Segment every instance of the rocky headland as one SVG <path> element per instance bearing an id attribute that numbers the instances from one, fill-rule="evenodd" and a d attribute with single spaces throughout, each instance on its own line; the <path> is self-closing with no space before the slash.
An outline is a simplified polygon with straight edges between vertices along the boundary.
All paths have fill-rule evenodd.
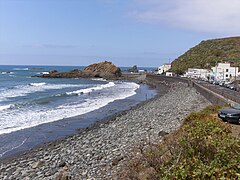
<path id="1" fill-rule="evenodd" d="M 121 69 L 112 63 L 112 62 L 105 61 L 103 62 L 92 64 L 88 66 L 83 70 L 75 69 L 69 72 L 62 72 L 52 71 L 48 73 L 50 74 L 44 74 L 38 77 L 47 78 L 98 78 L 111 79 L 115 79 L 121 76 Z"/>
<path id="2" fill-rule="evenodd" d="M 117 175 L 127 161 L 133 157 L 137 146 L 156 141 L 161 141 L 162 135 L 170 132 L 180 127 L 183 120 L 191 111 L 198 111 L 211 104 L 193 88 L 188 87 L 185 83 L 173 83 L 169 84 L 165 82 L 161 86 L 166 89 L 167 85 L 168 92 L 142 104 L 133 109 L 119 115 L 111 118 L 78 134 L 72 136 L 57 142 L 50 143 L 15 159 L 2 161 L 0 165 L 0 179 L 32 179 L 119 179 Z"/>

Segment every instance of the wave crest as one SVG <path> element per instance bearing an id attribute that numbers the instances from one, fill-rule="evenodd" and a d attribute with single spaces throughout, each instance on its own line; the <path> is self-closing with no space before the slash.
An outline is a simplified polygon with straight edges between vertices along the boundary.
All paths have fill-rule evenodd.
<path id="1" fill-rule="evenodd" d="M 59 106 L 46 109 L 47 108 L 39 109 L 35 109 L 34 111 L 31 109 L 24 110 L 14 109 L 10 112 L 4 111 L 0 112 L 0 134 L 4 134 L 9 133 L 23 129 L 33 127 L 42 124 L 60 120 L 66 118 L 68 118 L 88 113 L 105 106 L 113 101 L 127 98 L 136 94 L 136 91 L 139 87 L 139 85 L 135 83 L 123 82 L 125 83 L 116 84 L 112 82 L 106 84 L 95 87 L 95 90 L 98 89 L 106 88 L 106 90 L 105 93 L 101 93 L 97 98 L 92 98 L 85 99 L 85 101 L 81 103 L 66 103 Z M 107 88 L 108 87 L 113 87 L 111 88 Z M 90 89 L 92 88 L 87 88 Z M 86 88 L 85 91 L 86 93 Z"/>
<path id="2" fill-rule="evenodd" d="M 7 89 L 0 91 L 0 101 L 2 101 L 7 100 L 7 99 L 21 96 L 25 96 L 32 93 L 39 92 L 47 90 L 56 89 L 61 89 L 75 87 L 80 87 L 83 85 L 71 84 L 49 84 L 42 82 L 40 83 L 31 83 L 27 85 L 23 85 L 17 86 Z"/>
<path id="3" fill-rule="evenodd" d="M 69 95 L 77 95 L 86 94 L 94 91 L 103 89 L 108 88 L 115 86 L 115 83 L 111 82 L 110 82 L 107 84 L 101 85 L 94 87 L 83 89 L 70 92 L 67 92 L 64 94 Z"/>

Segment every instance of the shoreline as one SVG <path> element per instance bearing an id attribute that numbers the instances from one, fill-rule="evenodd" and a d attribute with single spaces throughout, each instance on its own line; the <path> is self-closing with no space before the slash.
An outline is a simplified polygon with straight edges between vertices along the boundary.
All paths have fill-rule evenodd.
<path id="1" fill-rule="evenodd" d="M 14 158 L 3 160 L 1 163 L 1 172 L 5 169 L 8 173 L 19 176 L 19 172 L 14 173 L 18 168 L 23 169 L 27 169 L 27 173 L 20 177 L 36 177 L 44 179 L 54 178 L 60 174 L 64 173 L 74 178 L 102 178 L 107 179 L 113 176 L 119 168 L 121 163 L 127 159 L 132 147 L 142 142 L 146 142 L 148 132 L 153 131 L 148 126 L 147 121 L 154 121 L 153 129 L 157 127 L 154 137 L 158 138 L 159 131 L 170 132 L 180 126 L 182 118 L 188 115 L 188 113 L 197 109 L 205 107 L 208 103 L 193 89 L 187 87 L 181 83 L 177 83 L 175 90 L 180 87 L 179 91 L 186 93 L 191 92 L 191 98 L 186 101 L 193 102 L 195 97 L 202 99 L 200 105 L 194 106 L 193 104 L 190 109 L 182 107 L 181 103 L 185 103 L 184 97 L 178 97 L 181 93 L 172 89 L 172 84 L 167 88 L 166 93 L 156 95 L 154 98 L 139 104 L 129 110 L 120 112 L 101 121 L 95 123 L 90 127 L 80 131 L 80 132 L 71 136 L 42 145 L 42 146 L 27 152 Z M 138 129 L 133 122 L 139 123 L 134 114 L 144 113 L 139 118 L 144 118 L 146 112 L 152 110 L 159 101 L 163 104 L 165 100 L 170 100 L 174 101 L 174 98 L 179 98 L 175 103 L 179 102 L 179 109 L 183 108 L 184 112 L 180 116 L 178 110 L 171 113 L 163 109 L 164 116 L 156 112 L 153 117 L 157 118 L 155 123 L 155 119 L 148 119 L 151 114 L 147 114 L 146 119 L 140 121 L 145 124 L 143 126 L 140 122 Z M 169 125 L 168 123 L 160 124 L 158 117 L 173 116 L 173 113 L 179 117 L 171 117 L 174 119 L 164 119 L 173 125 Z M 116 144 L 112 148 L 112 144 L 108 142 L 114 140 L 113 137 L 107 135 L 111 132 L 119 143 L 124 143 L 120 146 Z M 71 157 L 76 157 L 80 156 L 79 159 L 85 159 L 84 164 L 76 164 Z M 97 150 L 92 145 L 94 144 L 104 152 L 107 151 L 105 155 L 101 155 L 102 152 L 91 154 L 92 152 Z M 116 131 L 121 132 L 126 130 L 128 132 L 121 135 L 127 137 L 123 139 Z M 46 161 L 55 164 L 50 168 L 45 166 Z M 139 138 L 137 143 L 134 137 L 139 134 Z M 73 155 L 65 157 L 64 153 Z M 173 106 L 170 101 L 165 103 L 170 103 L 169 106 Z M 92 140 L 96 140 L 97 142 L 91 143 Z M 165 86 L 161 82 L 159 86 Z M 125 140 L 131 144 L 125 144 Z M 17 167 L 11 167 L 21 163 Z M 79 145 L 80 149 L 75 150 Z M 7 169 L 3 166 L 10 166 Z M 56 157 L 57 153 L 61 157 Z M 39 171 L 39 175 L 35 174 Z M 116 143 L 115 140 L 111 143 Z M 69 146 L 70 150 L 65 145 Z M 103 139 L 105 135 L 107 138 Z M 49 154 L 51 154 L 56 154 L 53 156 Z M 50 160 L 47 158 L 54 158 Z M 35 164 L 37 167 L 33 168 Z M 90 168 L 84 168 L 85 166 Z M 51 170 L 45 170 L 46 168 Z M 70 158 L 70 160 L 65 158 Z"/>
<path id="2" fill-rule="evenodd" d="M 33 142 L 34 138 L 39 136 L 33 135 L 35 136 L 28 141 L 34 145 L 28 145 L 29 143 L 27 141 L 27 145 L 19 150 L 14 150 L 0 158 L 0 163 L 13 160 L 21 157 L 22 155 L 27 154 L 37 149 L 42 147 L 46 147 L 50 144 L 54 143 L 54 142 L 58 143 L 64 140 L 69 137 L 73 136 L 82 132 L 93 128 L 115 117 L 125 113 L 128 111 L 133 109 L 146 102 L 145 97 L 145 93 L 148 94 L 149 99 L 146 101 L 148 101 L 158 96 L 159 92 L 157 90 L 146 83 L 141 83 L 135 79 L 137 81 L 126 81 L 129 82 L 134 82 L 140 84 L 140 88 L 136 91 L 137 93 L 133 96 L 118 100 L 112 102 L 105 106 L 93 111 L 89 113 L 60 120 L 49 123 L 42 124 L 38 126 L 21 130 L 20 135 L 26 134 L 25 138 L 29 139 L 28 138 L 34 131 L 41 134 L 45 133 L 45 136 L 50 136 L 45 140 L 36 140 L 37 144 Z M 38 129 L 45 129 L 46 128 L 46 132 L 42 131 L 41 133 Z M 12 136 L 17 138 L 18 134 L 17 134 Z M 117 107 L 118 103 L 120 105 L 118 109 Z M 128 105 L 126 109 L 124 105 Z M 58 126 L 62 126 L 60 130 Z M 144 98 L 138 96 L 143 96 L 144 93 Z M 51 129 L 47 127 L 51 126 Z M 52 128 L 56 128 L 56 130 L 52 129 Z M 53 139 L 51 137 L 53 133 Z M 11 140 L 13 138 L 10 136 Z"/>
<path id="3" fill-rule="evenodd" d="M 32 147 L 21 150 L 10 154 L 5 157 L 0 158 L 0 163 L 6 163 L 22 157 L 23 156 L 27 154 L 31 154 L 38 150 L 39 149 L 48 147 L 50 145 L 60 143 L 66 139 L 75 135 L 78 134 L 97 128 L 102 124 L 109 123 L 109 122 L 117 117 L 127 113 L 129 111 L 133 110 L 146 103 L 149 101 L 153 100 L 159 96 L 161 96 L 167 92 L 169 88 L 169 87 L 163 84 L 161 84 L 161 89 L 155 87 L 152 83 L 148 83 L 146 79 L 146 75 L 144 74 L 140 74 L 138 75 L 128 75 L 128 77 L 123 79 L 125 80 L 123 81 L 129 82 L 133 82 L 141 85 L 142 84 L 144 88 L 140 88 L 140 94 L 139 92 L 136 94 L 143 96 L 144 94 L 144 100 L 139 100 L 136 104 L 132 105 L 129 104 L 129 108 L 126 108 L 122 110 L 119 110 L 113 113 L 106 116 L 102 115 L 104 117 L 97 118 L 93 118 L 97 120 L 95 120 L 84 127 L 75 128 L 70 134 L 65 134 L 64 132 L 62 136 L 61 134 L 56 138 L 38 143 Z M 61 125 L 61 121 L 76 120 L 80 122 L 89 120 L 92 121 L 90 117 L 90 120 L 88 116 L 89 113 L 82 115 L 65 119 L 59 121 Z M 108 105 L 112 106 L 112 103 L 116 103 L 123 100 L 118 100 L 115 102 L 113 102 L 106 106 L 96 110 L 101 112 L 102 108 L 106 109 Z M 145 99 L 145 93 L 149 93 L 147 97 L 151 97 L 146 100 Z M 151 91 L 155 91 L 156 94 L 153 97 Z M 40 126 L 45 126 L 50 123 L 45 123 L 47 124 L 41 124 Z M 26 128 L 28 129 L 37 128 L 38 126 L 35 127 L 30 128 Z M 49 124 L 55 123 L 57 122 L 52 122 Z M 66 127 L 62 130 L 66 129 Z M 28 139 L 27 135 L 26 138 Z M 91 114 L 93 113 L 92 111 Z"/>
<path id="4" fill-rule="evenodd" d="M 152 101 L 159 97 L 163 96 L 169 89 L 169 87 L 165 85 L 160 86 L 162 87 L 161 91 L 154 89 L 157 87 L 153 87 L 152 84 L 147 84 L 146 82 L 147 87 L 148 85 L 150 89 L 153 89 L 157 91 L 157 94 L 153 97 L 149 99 L 142 101 L 126 110 L 120 111 L 111 115 L 109 115 L 105 117 L 102 119 L 98 120 L 95 122 L 84 128 L 77 128 L 75 132 L 71 134 L 48 142 L 42 143 L 28 150 L 22 152 L 16 153 L 13 155 L 0 159 L 0 164 L 7 163 L 18 159 L 21 158 L 30 156 L 37 152 L 37 151 L 42 149 L 47 148 L 50 146 L 54 146 L 76 135 L 80 135 L 99 128 L 102 125 L 111 123 L 115 119 L 120 116 L 125 115 L 129 112 L 138 108 L 142 106 L 147 103 Z M 137 83 L 139 82 L 134 82 Z"/>

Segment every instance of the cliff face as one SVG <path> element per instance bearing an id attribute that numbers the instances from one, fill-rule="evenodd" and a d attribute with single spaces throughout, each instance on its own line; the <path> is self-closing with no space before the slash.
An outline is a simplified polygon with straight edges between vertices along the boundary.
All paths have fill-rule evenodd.
<path id="1" fill-rule="evenodd" d="M 240 37 L 233 37 L 229 38 L 213 39 L 211 40 L 203 41 L 199 44 L 196 46 L 192 48 L 172 62 L 172 71 L 178 73 L 182 73 L 188 69 L 189 68 L 209 68 L 219 62 L 225 62 L 227 61 L 232 63 L 232 65 L 236 66 L 240 66 Z"/>

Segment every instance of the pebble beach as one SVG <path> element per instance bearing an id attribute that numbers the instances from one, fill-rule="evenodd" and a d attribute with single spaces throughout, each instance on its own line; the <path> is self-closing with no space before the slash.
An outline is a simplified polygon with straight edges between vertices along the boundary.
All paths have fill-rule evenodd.
<path id="1" fill-rule="evenodd" d="M 53 179 L 118 179 L 117 174 L 128 160 L 133 156 L 134 149 L 137 145 L 161 140 L 160 132 L 164 132 L 169 133 L 179 128 L 182 122 L 187 115 L 192 112 L 201 110 L 211 104 L 193 88 L 188 87 L 185 83 L 173 83 L 166 93 L 153 99 L 141 104 L 134 108 L 111 118 L 91 128 L 86 129 L 77 134 L 55 142 L 49 143 L 15 158 L 3 160 L 0 164 L 0 179 L 22 179 L 20 180 L 44 179 L 48 180 Z"/>

